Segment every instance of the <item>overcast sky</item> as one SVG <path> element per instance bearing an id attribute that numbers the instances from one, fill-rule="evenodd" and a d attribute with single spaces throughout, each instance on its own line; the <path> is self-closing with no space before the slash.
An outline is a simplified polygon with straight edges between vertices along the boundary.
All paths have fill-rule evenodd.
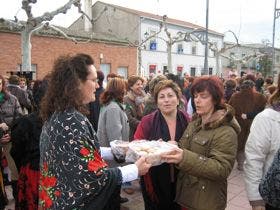
<path id="1" fill-rule="evenodd" d="M 237 34 L 241 43 L 260 43 L 264 39 L 272 40 L 273 15 L 274 9 L 274 0 L 209 0 L 209 28 L 218 32 L 223 33 L 226 31 L 231 30 Z M 105 2 L 155 14 L 160 15 L 166 14 L 168 17 L 190 22 L 203 26 L 205 26 L 206 0 L 102 0 Z M 12 0 L 4 1 L 2 0 L 0 4 L 0 17 L 13 19 L 15 15 L 21 20 L 25 20 L 26 18 L 25 14 L 21 8 L 21 0 Z M 67 2 L 69 0 L 37 0 L 37 2 L 32 9 L 34 16 L 40 15 L 47 11 L 52 11 Z M 54 24 L 64 26 L 69 26 L 79 15 L 73 6 L 70 11 L 65 15 L 59 15 L 51 22 Z M 276 21 L 276 34 L 275 43 L 277 47 L 280 47 L 280 17 Z M 226 33 L 225 40 L 232 41 L 232 34 Z M 280 0 L 278 0 L 278 4 L 277 7 L 280 8 Z M 94 4 L 97 1 L 92 0 Z"/>

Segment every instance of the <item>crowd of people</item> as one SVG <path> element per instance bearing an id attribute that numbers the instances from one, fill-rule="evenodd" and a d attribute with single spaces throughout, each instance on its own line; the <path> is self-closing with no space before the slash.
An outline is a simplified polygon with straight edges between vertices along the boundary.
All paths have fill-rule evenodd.
<path id="1" fill-rule="evenodd" d="M 22 210 L 47 209 L 75 209 L 118 210 L 128 199 L 120 196 L 122 190 L 129 194 L 135 193 L 131 181 L 138 180 L 141 188 L 145 210 L 221 210 L 226 208 L 227 200 L 227 181 L 236 161 L 238 170 L 243 171 L 248 197 L 253 210 L 272 210 L 280 208 L 278 187 L 267 188 L 271 182 L 279 185 L 280 179 L 272 175 L 279 166 L 280 88 L 280 76 L 276 85 L 270 77 L 264 79 L 261 74 L 247 74 L 238 79 L 235 74 L 230 78 L 224 79 L 214 76 L 192 77 L 188 75 L 180 76 L 171 74 L 154 76 L 148 79 L 131 74 L 127 79 L 115 73 L 108 74 L 106 79 L 102 71 L 96 70 L 93 59 L 88 54 L 77 54 L 60 57 L 56 60 L 50 73 L 41 80 L 30 81 L 28 88 L 26 79 L 13 75 L 8 78 L 0 75 L 0 155 L 1 159 L 0 182 L 0 210 L 4 209 L 8 201 L 4 185 L 11 185 L 15 202 L 15 209 Z M 133 163 L 125 163 L 123 158 L 115 157 L 109 143 L 117 139 L 129 142 L 143 139 L 164 141 L 174 145 L 174 149 L 161 155 L 163 164 L 154 166 L 143 156 Z M 104 87 L 103 80 L 108 80 Z"/>

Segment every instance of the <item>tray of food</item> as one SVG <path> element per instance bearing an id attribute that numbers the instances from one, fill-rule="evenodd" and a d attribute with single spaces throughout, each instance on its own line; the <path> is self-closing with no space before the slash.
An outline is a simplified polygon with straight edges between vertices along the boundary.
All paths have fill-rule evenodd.
<path id="1" fill-rule="evenodd" d="M 128 143 L 128 147 L 125 158 L 126 162 L 134 162 L 142 156 L 146 157 L 146 161 L 150 163 L 154 166 L 162 164 L 164 162 L 161 157 L 161 155 L 167 152 L 169 152 L 177 148 L 177 145 L 162 141 L 158 141 L 152 140 L 153 141 L 143 140 L 138 140 Z"/>

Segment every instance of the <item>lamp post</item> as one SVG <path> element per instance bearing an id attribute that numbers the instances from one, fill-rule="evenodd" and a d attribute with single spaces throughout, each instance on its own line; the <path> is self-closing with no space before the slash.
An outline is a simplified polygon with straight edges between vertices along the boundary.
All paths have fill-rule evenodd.
<path id="1" fill-rule="evenodd" d="M 274 71 L 276 70 L 274 70 L 275 66 L 275 23 L 277 18 L 279 18 L 280 14 L 280 9 L 278 9 L 276 8 L 277 4 L 277 0 L 275 0 L 274 11 L 273 26 L 273 30 L 272 45 L 272 64 L 271 71 L 273 78 L 275 73 Z"/>
<path id="2" fill-rule="evenodd" d="M 204 65 L 204 69 L 202 74 L 205 75 L 209 73 L 208 70 L 208 25 L 209 9 L 209 0 L 206 0 L 206 24 L 205 39 L 205 52 Z"/>

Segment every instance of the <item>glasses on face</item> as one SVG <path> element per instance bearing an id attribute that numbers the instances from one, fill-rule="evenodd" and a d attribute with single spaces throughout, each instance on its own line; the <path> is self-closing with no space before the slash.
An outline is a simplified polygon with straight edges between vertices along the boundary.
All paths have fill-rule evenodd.
<path id="1" fill-rule="evenodd" d="M 97 79 L 86 79 L 92 81 L 93 82 L 98 83 L 99 80 Z"/>

